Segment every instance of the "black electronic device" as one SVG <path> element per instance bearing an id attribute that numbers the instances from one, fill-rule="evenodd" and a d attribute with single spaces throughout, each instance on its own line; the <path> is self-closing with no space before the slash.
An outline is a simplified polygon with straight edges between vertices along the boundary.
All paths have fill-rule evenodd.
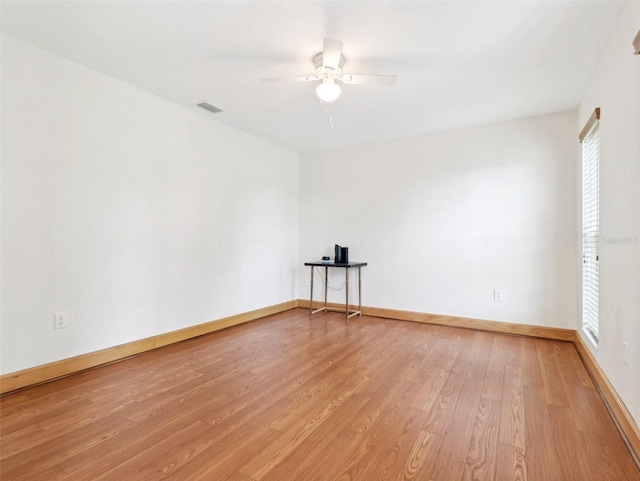
<path id="1" fill-rule="evenodd" d="M 339 264 L 346 264 L 349 262 L 348 257 L 348 247 L 343 247 L 336 244 L 335 247 L 335 254 L 334 263 Z"/>

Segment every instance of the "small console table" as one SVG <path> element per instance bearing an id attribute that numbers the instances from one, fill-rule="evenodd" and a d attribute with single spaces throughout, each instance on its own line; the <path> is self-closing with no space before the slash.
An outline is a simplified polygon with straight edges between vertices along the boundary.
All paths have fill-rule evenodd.
<path id="1" fill-rule="evenodd" d="M 310 316 L 318 312 L 326 311 L 340 312 L 344 312 L 346 316 L 346 322 L 348 323 L 350 318 L 357 315 L 361 317 L 361 267 L 366 266 L 367 262 L 353 262 L 337 264 L 332 262 L 326 263 L 320 261 L 316 262 L 306 262 L 304 266 L 310 266 L 311 271 L 310 300 Z M 328 272 L 329 268 L 341 268 L 345 269 L 345 309 L 340 309 L 328 307 L 327 302 L 328 278 Z M 315 267 L 324 267 L 324 305 L 314 310 L 313 303 L 314 271 Z M 351 268 L 357 268 L 358 288 L 358 310 L 349 309 L 349 272 Z"/>

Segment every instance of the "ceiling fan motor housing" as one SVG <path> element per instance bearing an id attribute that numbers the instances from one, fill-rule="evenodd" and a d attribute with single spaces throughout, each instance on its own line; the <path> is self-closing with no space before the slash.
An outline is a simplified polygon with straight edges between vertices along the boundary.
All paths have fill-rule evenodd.
<path id="1" fill-rule="evenodd" d="M 337 68 L 333 68 L 328 66 L 323 66 L 323 52 L 319 52 L 313 59 L 315 70 L 315 76 L 319 79 L 323 79 L 328 78 L 332 79 L 341 78 L 343 71 L 343 67 L 345 60 L 343 55 L 341 55 Z"/>

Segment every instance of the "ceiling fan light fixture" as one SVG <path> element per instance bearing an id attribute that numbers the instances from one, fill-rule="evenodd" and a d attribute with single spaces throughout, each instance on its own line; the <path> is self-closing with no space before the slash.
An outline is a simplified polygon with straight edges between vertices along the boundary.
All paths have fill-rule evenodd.
<path id="1" fill-rule="evenodd" d="M 340 86 L 335 83 L 333 79 L 324 79 L 322 83 L 317 87 L 316 92 L 319 98 L 326 102 L 331 102 L 335 100 L 340 96 L 341 90 Z"/>

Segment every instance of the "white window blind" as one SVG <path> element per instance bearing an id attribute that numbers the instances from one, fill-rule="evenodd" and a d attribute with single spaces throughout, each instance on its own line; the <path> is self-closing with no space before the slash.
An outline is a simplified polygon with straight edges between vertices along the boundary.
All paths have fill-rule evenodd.
<path id="1" fill-rule="evenodd" d="M 582 191 L 583 195 L 582 214 L 583 259 L 582 270 L 582 320 L 583 328 L 597 343 L 599 324 L 599 122 L 596 117 L 582 141 Z"/>

